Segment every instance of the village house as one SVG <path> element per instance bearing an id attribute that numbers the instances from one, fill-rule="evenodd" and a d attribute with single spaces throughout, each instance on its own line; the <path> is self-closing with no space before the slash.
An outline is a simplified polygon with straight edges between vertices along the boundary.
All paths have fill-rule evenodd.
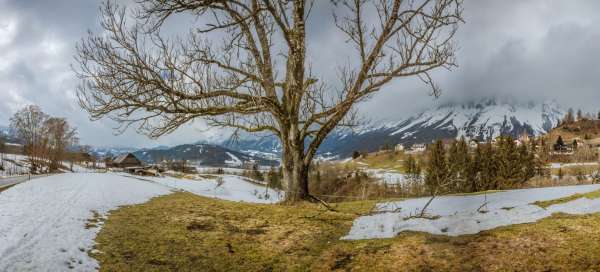
<path id="1" fill-rule="evenodd" d="M 404 151 L 404 149 L 405 149 L 403 144 L 397 144 L 394 149 L 396 151 Z"/>
<path id="2" fill-rule="evenodd" d="M 107 169 L 108 168 L 123 168 L 142 167 L 142 163 L 134 154 L 130 153 L 126 153 L 119 156 L 113 159 L 109 159 L 105 161 Z"/>
<path id="3" fill-rule="evenodd" d="M 413 144 L 410 151 L 414 153 L 418 153 L 423 152 L 426 150 L 426 145 L 424 144 Z"/>

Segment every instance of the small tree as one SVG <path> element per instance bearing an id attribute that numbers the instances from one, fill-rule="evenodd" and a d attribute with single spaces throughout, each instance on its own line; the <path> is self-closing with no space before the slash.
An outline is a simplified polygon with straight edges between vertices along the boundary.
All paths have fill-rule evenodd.
<path id="1" fill-rule="evenodd" d="M 421 176 L 421 168 L 414 156 L 409 154 L 404 161 L 404 168 L 407 175 L 410 180 L 413 181 L 419 180 Z"/>
<path id="2" fill-rule="evenodd" d="M 356 159 L 360 157 L 361 156 L 360 152 L 356 151 L 353 151 L 352 155 L 352 159 Z"/>
<path id="3" fill-rule="evenodd" d="M 574 139 L 572 143 L 573 150 L 577 150 L 578 146 L 578 143 L 576 139 Z"/>
<path id="4" fill-rule="evenodd" d="M 33 105 L 29 105 L 16 112 L 10 119 L 10 132 L 23 144 L 25 153 L 29 158 L 31 166 L 30 171 L 35 173 L 44 164 L 46 155 L 47 145 L 47 133 L 45 123 L 48 120 L 49 116 L 42 111 L 40 107 Z"/>
<path id="5" fill-rule="evenodd" d="M 572 108 L 569 108 L 566 115 L 565 115 L 563 123 L 566 124 L 572 124 L 575 120 L 574 113 Z"/>
<path id="6" fill-rule="evenodd" d="M 425 184 L 428 189 L 431 196 L 436 196 L 447 185 L 449 180 L 450 174 L 446 160 L 446 152 L 444 148 L 443 142 L 441 140 L 437 140 L 434 144 L 432 144 L 428 151 L 428 160 L 426 172 L 425 177 Z"/>
<path id="7" fill-rule="evenodd" d="M 280 139 L 282 148 L 283 183 L 290 201 L 310 199 L 308 184 L 309 168 L 320 145 L 336 127 L 356 125 L 356 104 L 365 101 L 395 79 L 406 77 L 419 77 L 438 95 L 439 90 L 429 73 L 439 67 L 454 67 L 453 37 L 462 18 L 462 0 L 414 1 L 391 0 L 373 1 L 333 1 L 335 15 L 332 22 L 356 51 L 340 65 L 338 81 L 327 80 L 312 72 L 307 44 L 310 40 L 308 25 L 313 2 L 304 0 L 177 1 L 139 0 L 133 23 L 128 20 L 126 10 L 107 0 L 101 10 L 101 32 L 89 36 L 77 46 L 77 73 L 82 81 L 78 90 L 80 104 L 95 120 L 107 116 L 123 124 L 123 128 L 136 123 L 140 131 L 152 137 L 158 137 L 172 132 L 182 125 L 197 119 L 203 119 L 213 126 L 228 127 L 253 133 L 269 132 Z M 160 27 L 170 18 L 189 15 L 202 19 L 207 25 L 192 28 L 183 38 L 165 39 Z"/>
<path id="8" fill-rule="evenodd" d="M 53 117 L 46 120 L 44 124 L 47 132 L 49 153 L 50 165 L 50 170 L 57 170 L 62 162 L 67 159 L 67 148 L 77 143 L 77 133 L 76 129 L 70 127 L 66 119 Z M 72 161 L 73 158 L 69 159 Z"/>
<path id="9" fill-rule="evenodd" d="M 583 120 L 584 118 L 584 117 L 583 113 L 581 109 L 578 109 L 577 114 L 577 121 Z"/>
<path id="10" fill-rule="evenodd" d="M 562 151 L 565 145 L 562 136 L 559 135 L 556 142 L 554 146 L 554 150 L 557 151 Z"/>
<path id="11" fill-rule="evenodd" d="M 269 171 L 267 175 L 268 181 L 268 187 L 272 188 L 281 189 L 281 181 L 280 176 L 275 167 L 272 166 Z"/>

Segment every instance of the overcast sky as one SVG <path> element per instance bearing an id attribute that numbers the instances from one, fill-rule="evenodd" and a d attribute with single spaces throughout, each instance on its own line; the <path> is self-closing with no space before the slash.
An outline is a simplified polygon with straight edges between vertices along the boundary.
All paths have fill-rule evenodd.
<path id="1" fill-rule="evenodd" d="M 465 24 L 461 25 L 456 38 L 459 49 L 457 56 L 459 67 L 451 71 L 441 71 L 434 73 L 436 81 L 443 89 L 442 98 L 435 100 L 429 96 L 429 90 L 417 80 L 408 79 L 395 81 L 360 108 L 362 112 L 372 118 L 388 118 L 403 119 L 420 110 L 448 101 L 464 101 L 492 96 L 531 100 L 556 99 L 564 108 L 573 107 L 593 111 L 600 109 L 600 1 L 521 0 L 507 1 L 465 0 L 464 13 Z M 113 125 L 109 120 L 92 122 L 76 103 L 75 88 L 78 82 L 70 68 L 73 58 L 75 44 L 90 30 L 97 29 L 99 0 L 0 0 L 0 125 L 7 125 L 9 117 L 18 109 L 28 104 L 38 104 L 49 114 L 68 118 L 79 130 L 83 143 L 106 146 L 131 146 L 142 147 L 186 143 L 218 137 L 219 132 L 205 129 L 199 121 L 155 142 L 131 130 L 120 136 L 114 136 Z M 335 70 L 335 65 L 348 58 L 338 50 L 343 40 L 332 24 L 330 5 L 318 5 L 308 29 L 310 61 L 324 73 Z M 175 28 L 187 29 L 195 23 L 186 19 L 174 23 Z"/>

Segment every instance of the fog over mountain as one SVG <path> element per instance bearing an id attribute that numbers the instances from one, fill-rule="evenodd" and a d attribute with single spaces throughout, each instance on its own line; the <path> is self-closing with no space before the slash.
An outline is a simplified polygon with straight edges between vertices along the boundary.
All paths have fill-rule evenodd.
<path id="1" fill-rule="evenodd" d="M 532 0 L 515 1 L 465 0 L 464 11 L 465 24 L 461 25 L 456 37 L 458 47 L 456 68 L 451 71 L 439 70 L 432 74 L 443 91 L 441 97 L 437 100 L 430 96 L 428 88 L 417 79 L 406 79 L 394 81 L 369 101 L 360 106 L 361 113 L 372 120 L 390 119 L 401 120 L 416 116 L 422 111 L 450 103 L 459 104 L 491 98 L 506 98 L 523 103 L 530 101 L 539 104 L 553 99 L 563 108 L 573 107 L 596 112 L 600 109 L 595 105 L 600 99 L 600 70 L 597 65 L 600 61 L 597 49 L 600 44 L 600 2 L 591 0 L 560 1 L 556 0 Z M 212 142 L 221 139 L 228 132 L 208 128 L 201 119 L 184 126 L 172 134 L 156 140 L 137 134 L 134 126 L 120 136 L 113 135 L 116 124 L 109 119 L 91 122 L 88 115 L 79 108 L 75 91 L 78 81 L 70 68 L 76 42 L 89 30 L 98 30 L 98 8 L 100 0 L 82 1 L 0 0 L 0 96 L 0 125 L 8 125 L 9 117 L 18 109 L 28 104 L 38 104 L 51 115 L 66 117 L 78 128 L 83 143 L 99 146 L 151 147 L 161 145 L 174 145 L 204 141 Z M 308 60 L 314 72 L 331 82 L 335 82 L 337 66 L 352 60 L 351 49 L 332 22 L 332 4 L 328 1 L 316 1 L 308 29 Z M 173 21 L 169 21 L 165 31 L 175 35 L 187 30 L 190 26 L 201 24 L 201 20 L 186 17 Z M 125 5 L 132 1 L 118 1 Z"/>
<path id="2" fill-rule="evenodd" d="M 433 107 L 407 118 L 389 119 L 374 121 L 354 129 L 339 129 L 330 135 L 324 142 L 318 152 L 323 156 L 337 156 L 341 158 L 350 156 L 353 151 L 377 151 L 384 145 L 390 145 L 403 144 L 408 147 L 413 144 L 422 143 L 426 144 L 438 138 L 464 138 L 479 141 L 487 141 L 501 135 L 509 135 L 517 137 L 523 134 L 538 135 L 548 132 L 563 118 L 565 112 L 555 100 L 544 101 L 539 103 L 533 102 L 517 102 L 510 100 L 487 99 L 461 103 L 447 103 L 437 107 Z M 222 142 L 221 144 L 240 150 L 256 150 L 266 152 L 277 152 L 280 148 L 278 139 L 274 137 L 254 137 L 248 136 L 244 140 L 232 143 Z"/>

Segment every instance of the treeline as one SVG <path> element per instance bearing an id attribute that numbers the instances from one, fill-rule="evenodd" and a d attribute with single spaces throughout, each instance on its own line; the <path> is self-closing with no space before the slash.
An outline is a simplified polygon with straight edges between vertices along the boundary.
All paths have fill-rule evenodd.
<path id="1" fill-rule="evenodd" d="M 431 195 L 446 193 L 473 192 L 489 190 L 519 187 L 542 170 L 541 164 L 536 156 L 536 147 L 534 143 L 517 145 L 512 137 L 504 136 L 499 138 L 496 144 L 489 143 L 479 144 L 474 150 L 470 150 L 464 139 L 454 141 L 447 148 L 440 139 L 429 147 L 424 170 L 424 184 Z M 421 177 L 421 168 L 410 155 L 404 164 L 409 177 Z"/>
<path id="2" fill-rule="evenodd" d="M 28 156 L 32 173 L 50 172 L 59 169 L 62 162 L 67 158 L 68 152 L 68 148 L 78 143 L 77 130 L 70 125 L 65 118 L 53 117 L 43 112 L 39 106 L 33 105 L 25 107 L 14 114 L 10 119 L 10 132 L 23 146 L 23 153 Z"/>
<path id="3" fill-rule="evenodd" d="M 593 120 L 594 118 L 593 114 L 588 112 L 587 113 L 583 113 L 582 109 L 577 110 L 576 114 L 573 109 L 569 108 L 563 119 L 559 121 L 558 126 L 571 124 L 575 122 L 575 121 L 586 120 Z M 600 120 L 600 110 L 595 117 L 596 117 L 596 119 Z"/>

